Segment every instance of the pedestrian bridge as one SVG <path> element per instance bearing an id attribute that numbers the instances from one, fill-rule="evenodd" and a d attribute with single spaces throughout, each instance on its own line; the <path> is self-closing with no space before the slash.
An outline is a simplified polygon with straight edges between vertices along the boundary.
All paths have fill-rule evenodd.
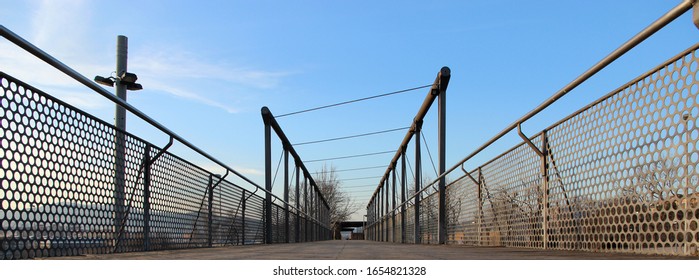
<path id="1" fill-rule="evenodd" d="M 134 252 L 118 254 L 92 254 L 57 258 L 64 260 L 668 260 L 699 259 L 695 257 L 629 254 L 625 253 L 602 253 L 582 251 L 565 251 L 522 248 L 454 246 L 419 244 L 403 244 L 362 240 L 328 240 L 305 243 L 289 243 L 266 245 L 237 246 L 144 252 Z"/>
<path id="2" fill-rule="evenodd" d="M 699 129 L 696 120 L 699 115 L 699 45 L 694 45 L 633 80 L 620 82 L 620 87 L 529 138 L 520 126 L 668 23 L 693 8 L 692 1 L 684 1 L 527 114 L 450 168 L 446 168 L 445 128 L 446 93 L 452 72 L 445 66 L 438 73 L 406 135 L 386 169 L 366 207 L 365 240 L 333 241 L 332 207 L 269 108 L 261 109 L 265 127 L 265 183 L 257 184 L 123 100 L 0 25 L 1 36 L 170 136 L 168 143 L 149 143 L 119 126 L 112 125 L 11 76 L 12 69 L 0 69 L 0 259 L 65 258 L 168 259 L 407 259 L 493 259 L 570 258 L 579 259 L 696 257 L 699 244 Z M 421 146 L 423 119 L 435 100 L 438 104 L 438 178 L 428 183 L 422 177 L 422 156 L 429 148 Z M 523 142 L 471 171 L 462 167 L 484 149 L 516 129 Z M 225 169 L 225 174 L 215 174 L 169 151 L 175 141 Z M 282 151 L 283 197 L 273 194 L 274 177 L 271 149 L 274 142 Z M 130 83 L 122 74 L 115 86 L 126 87 Z"/>

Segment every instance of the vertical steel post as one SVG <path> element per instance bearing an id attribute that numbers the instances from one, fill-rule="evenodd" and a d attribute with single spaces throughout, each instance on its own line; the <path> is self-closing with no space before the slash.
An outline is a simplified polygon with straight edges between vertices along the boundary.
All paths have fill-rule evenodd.
<path id="1" fill-rule="evenodd" d="M 392 218 L 392 213 L 391 200 L 392 192 L 391 183 L 389 178 L 387 178 L 386 181 L 386 216 L 386 222 L 387 226 L 386 233 L 386 240 L 387 242 L 391 242 L 391 238 L 393 225 L 391 223 L 392 221 L 391 216 Z"/>
<path id="2" fill-rule="evenodd" d="M 124 108 L 117 104 L 115 114 L 115 125 L 117 129 L 115 137 L 115 176 L 114 180 L 115 218 L 115 234 L 121 239 L 122 234 L 116 231 L 123 229 L 122 224 L 125 224 L 124 218 L 125 218 L 124 208 L 125 202 L 125 186 L 126 136 L 122 131 L 126 131 L 126 112 Z M 122 73 L 127 71 L 128 41 L 127 37 L 121 35 L 117 37 L 116 64 L 116 75 L 118 76 Z M 117 81 L 115 84 L 116 96 L 126 102 L 127 96 L 126 86 Z M 120 240 L 116 240 L 117 244 L 121 244 Z"/>
<path id="3" fill-rule="evenodd" d="M 290 242 L 290 224 L 289 217 L 290 219 L 289 210 L 289 186 L 290 188 L 289 179 L 289 151 L 286 149 L 284 149 L 284 203 L 285 201 L 284 208 L 284 214 L 285 236 L 285 244 Z"/>
<path id="4" fill-rule="evenodd" d="M 544 249 L 548 249 L 549 237 L 548 223 L 549 217 L 549 202 L 548 197 L 549 193 L 548 158 L 548 153 L 547 132 L 545 129 L 542 133 L 542 146 L 541 153 L 542 151 L 541 162 L 542 185 L 543 193 L 543 218 L 544 242 Z"/>
<path id="5" fill-rule="evenodd" d="M 477 184 L 478 190 L 477 196 L 478 194 L 478 208 L 477 225 L 478 241 L 477 245 L 479 246 L 481 245 L 482 233 L 483 205 L 483 192 L 482 190 L 483 186 L 482 182 L 483 182 L 482 170 L 480 166 L 478 169 L 478 180 Z"/>
<path id="6" fill-rule="evenodd" d="M 150 199 L 151 195 L 150 187 L 151 185 L 151 161 L 150 157 L 151 149 L 151 145 L 147 143 L 144 152 L 144 172 L 143 207 L 143 227 L 144 251 L 150 251 L 150 231 L 151 209 Z"/>
<path id="7" fill-rule="evenodd" d="M 396 167 L 394 164 L 392 175 L 393 184 L 392 187 L 392 208 L 391 206 L 392 212 L 392 225 L 391 242 L 395 243 L 396 235 L 396 182 Z"/>
<path id="8" fill-rule="evenodd" d="M 415 121 L 415 133 L 414 131 L 415 139 L 415 185 L 414 210 L 415 208 L 414 219 L 415 223 L 414 228 L 414 238 L 415 244 L 421 244 L 420 214 L 420 196 L 419 192 L 422 188 L 421 175 L 421 147 L 420 149 L 421 136 L 420 138 L 421 132 L 422 120 Z"/>
<path id="9" fill-rule="evenodd" d="M 242 192 L 241 205 L 242 209 L 241 218 L 241 235 L 242 245 L 245 245 L 246 231 L 246 214 L 245 216 L 246 208 L 246 190 L 243 189 Z"/>
<path id="10" fill-rule="evenodd" d="M 268 120 L 264 119 L 265 131 L 265 187 L 267 191 L 265 195 L 265 204 L 264 212 L 265 214 L 264 219 L 265 223 L 264 230 L 264 243 L 268 244 L 272 244 L 272 215 L 271 211 L 272 207 L 272 199 L 271 195 L 272 187 L 272 167 L 271 144 L 271 126 Z"/>
<path id="11" fill-rule="evenodd" d="M 295 197 L 296 218 L 295 225 L 295 240 L 297 243 L 300 242 L 301 227 L 300 220 L 300 210 L 299 212 L 300 206 L 300 167 L 298 163 L 299 162 L 295 162 L 296 168 L 296 176 Z"/>
<path id="12" fill-rule="evenodd" d="M 406 164 L 406 147 L 403 147 L 402 151 L 401 160 L 401 201 L 401 244 L 406 242 L 406 209 L 405 205 L 406 199 L 407 181 Z"/>
<path id="13" fill-rule="evenodd" d="M 438 145 L 439 161 L 438 165 L 440 175 L 444 174 L 446 169 L 446 91 L 450 77 L 450 69 L 444 66 L 440 71 L 440 83 L 438 89 L 438 135 L 439 133 Z M 438 244 L 445 244 L 447 239 L 447 208 L 448 206 L 446 200 L 446 176 L 442 176 L 439 180 L 438 194 L 439 198 L 438 209 L 439 213 L 438 220 Z"/>
<path id="14" fill-rule="evenodd" d="M 308 208 L 308 178 L 305 178 L 304 181 L 304 221 L 305 219 L 304 226 L 304 242 L 310 241 L 309 240 L 309 229 Z"/>
<path id="15" fill-rule="evenodd" d="M 213 247 L 213 204 L 214 194 L 213 179 L 214 175 L 210 175 L 209 177 L 208 188 L 208 197 L 207 214 L 208 212 L 207 219 L 207 226 L 208 236 L 207 241 L 208 247 Z"/>
<path id="16" fill-rule="evenodd" d="M 382 240 L 385 242 L 389 240 L 387 240 L 388 234 L 388 187 L 389 187 L 387 182 L 383 182 L 382 191 Z"/>

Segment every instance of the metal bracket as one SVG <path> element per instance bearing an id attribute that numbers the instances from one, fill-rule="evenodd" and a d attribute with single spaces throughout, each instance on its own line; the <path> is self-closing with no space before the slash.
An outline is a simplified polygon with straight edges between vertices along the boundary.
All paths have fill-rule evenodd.
<path id="1" fill-rule="evenodd" d="M 694 0 L 693 2 L 692 0 L 693 10 L 693 14 L 692 19 L 694 24 L 698 29 L 699 27 L 699 8 L 696 0 Z"/>
<path id="2" fill-rule="evenodd" d="M 223 176 L 213 175 L 220 178 L 219 179 L 215 184 L 213 184 L 211 188 L 212 190 L 216 188 L 229 174 L 229 170 L 227 169 L 226 168 L 226 172 Z"/>
<path id="3" fill-rule="evenodd" d="M 465 169 L 462 162 L 461 167 L 462 171 L 464 172 L 466 176 L 472 180 L 477 186 L 480 186 L 480 184 L 479 180 L 477 180 L 467 171 Z"/>
<path id="4" fill-rule="evenodd" d="M 544 153 L 532 142 L 531 141 L 527 136 L 522 133 L 521 128 L 521 123 L 518 123 L 517 126 L 518 133 L 521 138 L 541 157 L 545 157 Z"/>

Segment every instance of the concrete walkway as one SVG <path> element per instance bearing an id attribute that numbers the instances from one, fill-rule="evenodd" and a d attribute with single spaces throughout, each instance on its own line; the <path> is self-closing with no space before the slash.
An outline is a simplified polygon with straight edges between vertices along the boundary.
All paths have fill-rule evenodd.
<path id="1" fill-rule="evenodd" d="M 518 248 L 490 247 L 470 247 L 450 245 L 427 245 L 399 244 L 358 240 L 334 240 L 317 242 L 263 245 L 231 246 L 223 247 L 177 250 L 112 254 L 54 258 L 49 259 L 90 260 L 94 259 L 103 260 L 607 260 L 688 259 L 699 260 L 699 257 L 672 257 L 655 255 L 595 253 L 591 252 L 553 250 L 549 251 Z"/>

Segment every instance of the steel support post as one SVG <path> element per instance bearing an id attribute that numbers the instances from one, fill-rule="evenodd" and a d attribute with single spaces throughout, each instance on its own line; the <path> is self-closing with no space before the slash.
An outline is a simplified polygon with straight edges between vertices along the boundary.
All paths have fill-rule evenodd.
<path id="1" fill-rule="evenodd" d="M 401 216 L 401 243 L 405 243 L 406 239 L 406 208 L 405 204 L 406 200 L 407 180 L 406 165 L 406 154 L 405 147 L 403 147 L 401 158 Z"/>
<path id="2" fill-rule="evenodd" d="M 285 238 L 285 244 L 290 242 L 290 230 L 289 199 L 289 153 L 287 149 L 284 149 L 284 203 L 285 201 L 284 208 L 284 216 Z"/>
<path id="3" fill-rule="evenodd" d="M 309 240 L 309 232 L 308 201 L 308 178 L 305 178 L 304 181 L 304 233 L 304 242 L 310 241 Z"/>
<path id="4" fill-rule="evenodd" d="M 265 128 L 264 127 L 265 139 L 265 186 L 266 192 L 265 196 L 264 221 L 265 226 L 264 227 L 264 243 L 268 244 L 272 244 L 272 215 L 271 211 L 272 207 L 272 199 L 271 195 L 272 189 L 272 167 L 271 144 L 271 126 L 269 122 L 265 118 L 264 122 Z"/>
<path id="5" fill-rule="evenodd" d="M 207 189 L 208 196 L 207 211 L 207 247 L 213 247 L 213 205 L 214 193 L 213 195 L 214 190 L 213 175 L 209 175 L 209 179 Z"/>
<path id="6" fill-rule="evenodd" d="M 124 107 L 117 104 L 115 114 L 115 125 L 117 129 L 115 133 L 115 176 L 114 180 L 115 216 L 115 234 L 121 239 L 122 234 L 116 231 L 123 229 L 122 224 L 126 224 L 124 220 L 125 216 L 124 208 L 125 202 L 125 189 L 126 135 L 122 132 L 126 131 L 126 113 Z M 122 73 L 127 71 L 128 39 L 124 36 L 117 36 L 116 69 L 117 76 Z M 116 96 L 124 101 L 127 101 L 127 95 L 126 86 L 117 81 L 115 84 Z M 117 244 L 121 244 L 121 240 L 116 240 Z"/>
<path id="7" fill-rule="evenodd" d="M 393 225 L 391 223 L 392 219 L 390 218 L 392 217 L 391 200 L 390 198 L 392 194 L 391 184 L 389 179 L 387 179 L 386 182 L 386 226 L 387 224 L 386 231 L 386 240 L 387 242 L 391 242 L 392 229 Z"/>
<path id="8" fill-rule="evenodd" d="M 419 194 L 422 187 L 421 176 L 421 150 L 420 146 L 421 138 L 421 132 L 422 120 L 420 120 L 415 123 L 415 133 L 414 131 L 415 139 L 415 188 L 414 207 L 415 211 L 414 216 L 414 238 L 415 244 L 421 244 L 420 214 L 420 200 L 421 194 Z"/>
<path id="9" fill-rule="evenodd" d="M 446 176 L 441 176 L 445 174 L 446 167 L 446 91 L 450 78 L 450 69 L 446 67 L 441 69 L 439 77 L 440 79 L 437 91 L 438 95 L 438 147 L 439 161 L 438 165 L 440 177 L 438 185 L 439 195 L 438 210 L 438 244 L 445 244 L 447 239 L 447 208 L 448 206 L 446 200 Z"/>
<path id="10" fill-rule="evenodd" d="M 240 245 L 245 245 L 246 231 L 246 198 L 246 190 L 242 189 L 241 205 L 242 209 L 240 210 L 242 211 L 241 216 L 241 238 L 242 244 Z"/>
<path id="11" fill-rule="evenodd" d="M 542 179 L 543 201 L 543 217 L 544 241 L 544 249 L 548 249 L 549 237 L 548 220 L 549 222 L 549 198 L 548 200 L 549 192 L 548 159 L 548 145 L 547 141 L 546 130 L 542 131 L 542 144 L 541 169 Z"/>
<path id="12" fill-rule="evenodd" d="M 300 220 L 300 210 L 299 212 L 300 206 L 300 168 L 298 162 L 295 163 L 296 167 L 296 175 L 295 196 L 296 219 L 295 224 L 295 240 L 297 243 L 300 242 L 301 227 Z"/>
<path id="13" fill-rule="evenodd" d="M 384 234 L 383 236 L 384 228 L 384 223 L 383 223 L 385 216 L 384 203 L 383 194 L 386 190 L 383 187 L 383 182 L 381 185 L 381 190 L 379 190 L 379 241 L 385 241 L 383 240 Z"/>
<path id="14" fill-rule="evenodd" d="M 392 189 L 392 205 L 391 210 L 392 216 L 391 214 L 392 220 L 391 243 L 392 242 L 396 243 L 395 242 L 396 236 L 396 196 L 396 172 L 395 167 L 394 165 L 392 177 L 393 182 Z"/>
<path id="15" fill-rule="evenodd" d="M 150 242 L 151 241 L 150 234 L 151 207 L 150 199 L 151 195 L 151 161 L 150 154 L 152 148 L 150 144 L 146 144 L 144 152 L 144 157 L 143 161 L 144 167 L 144 175 L 143 180 L 144 184 L 143 191 L 143 229 L 144 251 L 150 251 L 151 247 Z"/>
<path id="16" fill-rule="evenodd" d="M 482 245 L 481 244 L 482 234 L 483 207 L 483 188 L 482 181 L 483 183 L 482 177 L 483 179 L 481 167 L 479 167 L 478 170 L 478 179 L 477 183 L 478 193 L 478 211 L 477 222 L 478 230 L 477 228 L 478 236 L 478 246 Z"/>

